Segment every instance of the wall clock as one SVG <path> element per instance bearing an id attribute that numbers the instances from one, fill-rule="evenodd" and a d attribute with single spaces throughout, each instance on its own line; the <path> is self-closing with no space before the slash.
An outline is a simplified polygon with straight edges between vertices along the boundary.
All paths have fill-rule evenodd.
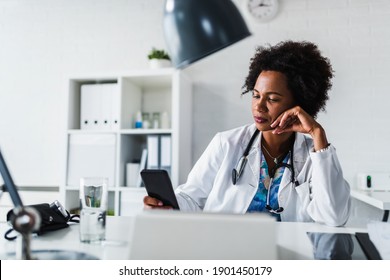
<path id="1" fill-rule="evenodd" d="M 275 17 L 278 12 L 279 8 L 279 1 L 277 0 L 245 0 L 245 7 L 244 7 L 246 11 L 250 16 L 253 19 L 259 22 L 267 22 L 271 20 Z"/>

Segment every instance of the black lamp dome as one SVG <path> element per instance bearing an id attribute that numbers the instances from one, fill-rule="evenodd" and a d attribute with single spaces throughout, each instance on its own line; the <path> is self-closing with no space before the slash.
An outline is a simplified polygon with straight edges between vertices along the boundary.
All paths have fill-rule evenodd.
<path id="1" fill-rule="evenodd" d="M 170 57 L 175 68 L 183 68 L 188 65 L 247 37 L 251 35 L 242 17 L 234 3 L 229 0 L 166 0 L 163 23 L 165 39 Z"/>

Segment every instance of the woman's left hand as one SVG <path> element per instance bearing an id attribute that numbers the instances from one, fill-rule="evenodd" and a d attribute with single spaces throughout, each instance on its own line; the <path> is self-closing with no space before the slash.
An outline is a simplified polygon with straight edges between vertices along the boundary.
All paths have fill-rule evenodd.
<path id="1" fill-rule="evenodd" d="M 311 116 L 307 113 L 299 106 L 296 106 L 292 108 L 285 111 L 279 115 L 276 119 L 271 125 L 272 128 L 274 128 L 273 133 L 276 134 L 281 134 L 287 132 L 298 132 L 307 134 L 311 135 L 314 141 L 314 148 L 316 151 L 324 148 L 328 146 L 325 132 L 321 125 Z"/>
<path id="2" fill-rule="evenodd" d="M 280 114 L 277 118 L 271 125 L 272 128 L 274 128 L 273 133 L 276 134 L 280 134 L 286 132 L 297 132 L 306 133 L 312 135 L 315 129 L 320 126 L 316 121 L 299 106 L 296 106 L 287 110 Z"/>

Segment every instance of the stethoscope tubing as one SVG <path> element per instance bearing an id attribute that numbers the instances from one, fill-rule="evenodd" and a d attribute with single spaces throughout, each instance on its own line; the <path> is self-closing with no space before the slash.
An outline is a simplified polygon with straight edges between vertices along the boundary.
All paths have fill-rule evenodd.
<path id="1" fill-rule="evenodd" d="M 258 135 L 260 131 L 256 129 L 251 138 L 243 154 L 240 158 L 236 166 L 236 168 L 233 168 L 232 173 L 232 182 L 235 186 L 242 173 L 245 167 L 248 160 L 247 157 L 254 141 Z"/>
<path id="2" fill-rule="evenodd" d="M 269 203 L 269 198 L 274 176 L 278 168 L 284 167 L 289 169 L 291 174 L 290 181 L 293 186 L 298 186 L 299 184 L 295 177 L 294 162 L 293 151 L 292 147 L 289 152 L 290 156 L 290 164 L 282 162 L 276 164 L 272 169 L 270 175 L 269 173 L 270 179 L 270 183 L 267 190 L 266 207 L 267 210 L 272 213 L 279 214 L 285 209 L 282 207 L 275 209 L 272 208 Z M 232 182 L 235 186 L 237 182 L 241 176 L 248 160 L 247 157 L 252 146 L 254 141 L 258 135 L 260 131 L 256 129 L 251 138 L 243 154 L 240 158 L 236 166 L 232 171 Z"/>

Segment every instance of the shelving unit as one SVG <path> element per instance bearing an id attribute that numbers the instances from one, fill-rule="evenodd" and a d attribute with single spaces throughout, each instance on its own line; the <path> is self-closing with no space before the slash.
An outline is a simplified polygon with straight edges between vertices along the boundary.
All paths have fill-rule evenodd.
<path id="1" fill-rule="evenodd" d="M 192 85 L 190 80 L 182 71 L 168 68 L 129 72 L 127 73 L 74 77 L 69 79 L 68 98 L 68 116 L 66 136 L 66 163 L 64 169 L 63 183 L 60 189 L 61 197 L 67 209 L 77 209 L 79 205 L 78 181 L 72 171 L 78 163 L 76 159 L 82 156 L 84 150 L 75 149 L 74 143 L 81 143 L 82 147 L 95 157 L 90 159 L 96 163 L 99 159 L 99 153 L 110 159 L 96 165 L 96 169 L 88 172 L 98 172 L 93 176 L 109 176 L 106 174 L 113 174 L 109 184 L 109 208 L 114 215 L 132 215 L 134 211 L 142 209 L 142 198 L 146 193 L 145 189 L 132 186 L 125 186 L 125 165 L 135 159 L 140 159 L 149 135 L 171 135 L 171 180 L 175 187 L 184 182 L 191 167 L 192 95 Z M 81 86 L 91 84 L 103 84 L 105 83 L 117 84 L 119 99 L 112 106 L 118 110 L 118 123 L 110 129 L 88 130 L 81 128 Z M 170 118 L 170 128 L 144 129 L 134 128 L 135 116 L 138 111 L 145 112 L 167 112 Z M 109 142 L 110 145 L 100 144 Z"/>

